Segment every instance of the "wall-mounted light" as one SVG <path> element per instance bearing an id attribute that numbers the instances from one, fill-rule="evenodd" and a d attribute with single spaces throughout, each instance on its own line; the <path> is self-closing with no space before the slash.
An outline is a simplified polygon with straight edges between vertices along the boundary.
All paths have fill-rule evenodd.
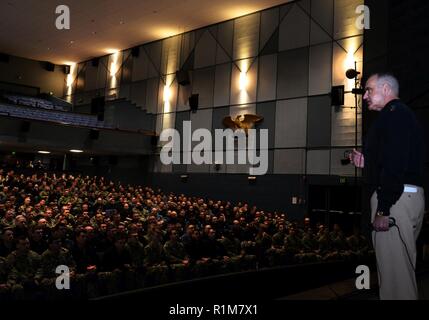
<path id="1" fill-rule="evenodd" d="M 112 54 L 112 61 L 110 67 L 110 74 L 112 77 L 115 76 L 118 70 L 118 60 L 119 52 L 116 52 Z"/>
<path id="2" fill-rule="evenodd" d="M 52 153 L 48 151 L 39 150 L 41 151 L 37 151 L 37 153 L 42 154 L 48 154 Z"/>
<path id="3" fill-rule="evenodd" d="M 248 176 L 248 183 L 251 184 L 255 184 L 256 182 L 256 178 L 257 180 L 256 176 Z"/>
<path id="4" fill-rule="evenodd" d="M 71 63 L 67 65 L 71 66 L 70 67 L 69 72 L 66 77 L 67 96 L 69 99 L 73 92 L 73 86 L 75 74 L 76 67 L 76 63 Z"/>
<path id="5" fill-rule="evenodd" d="M 76 153 L 83 153 L 83 150 L 76 149 L 72 149 L 68 151 L 71 151 L 69 152 Z"/>
<path id="6" fill-rule="evenodd" d="M 71 65 L 66 65 L 69 67 L 69 71 L 67 75 L 66 80 L 67 87 L 71 87 L 73 83 L 73 78 L 75 70 L 76 64 L 74 63 L 69 64 Z"/>
<path id="7" fill-rule="evenodd" d="M 247 72 L 241 71 L 240 74 L 239 83 L 239 87 L 240 91 L 243 91 L 247 89 L 248 81 Z"/>
<path id="8" fill-rule="evenodd" d="M 355 58 L 352 50 L 351 50 L 347 52 L 347 54 L 344 67 L 346 71 L 354 67 Z"/>
<path id="9" fill-rule="evenodd" d="M 163 100 L 165 103 L 170 102 L 171 94 L 171 90 L 169 85 L 165 85 L 164 87 L 163 96 Z"/>

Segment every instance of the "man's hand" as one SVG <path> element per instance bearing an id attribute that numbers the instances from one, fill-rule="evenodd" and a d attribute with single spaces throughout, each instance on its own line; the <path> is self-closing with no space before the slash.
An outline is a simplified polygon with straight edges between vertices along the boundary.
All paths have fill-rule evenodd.
<path id="1" fill-rule="evenodd" d="M 349 154 L 349 158 L 352 163 L 357 167 L 359 168 L 363 168 L 364 166 L 364 158 L 363 154 L 355 149 L 353 149 L 353 152 Z"/>
<path id="2" fill-rule="evenodd" d="M 378 232 L 382 232 L 390 230 L 389 229 L 389 217 L 387 216 L 376 216 L 373 223 L 374 230 Z"/>

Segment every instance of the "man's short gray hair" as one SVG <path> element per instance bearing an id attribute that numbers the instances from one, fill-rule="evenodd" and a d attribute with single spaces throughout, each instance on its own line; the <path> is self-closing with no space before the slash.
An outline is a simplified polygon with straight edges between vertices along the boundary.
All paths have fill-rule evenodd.
<path id="1" fill-rule="evenodd" d="M 377 82 L 379 85 L 388 84 L 391 89 L 394 95 L 397 96 L 399 95 L 399 83 L 395 76 L 389 73 L 377 73 L 373 75 L 376 76 L 377 76 Z"/>

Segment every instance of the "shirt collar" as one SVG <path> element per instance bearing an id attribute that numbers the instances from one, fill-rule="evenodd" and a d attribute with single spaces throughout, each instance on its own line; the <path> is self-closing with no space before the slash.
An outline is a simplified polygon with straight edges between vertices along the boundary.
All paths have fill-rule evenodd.
<path id="1" fill-rule="evenodd" d="M 380 111 L 384 112 L 391 111 L 393 105 L 401 101 L 399 100 L 401 99 L 394 99 L 392 100 L 386 104 L 384 108 Z"/>

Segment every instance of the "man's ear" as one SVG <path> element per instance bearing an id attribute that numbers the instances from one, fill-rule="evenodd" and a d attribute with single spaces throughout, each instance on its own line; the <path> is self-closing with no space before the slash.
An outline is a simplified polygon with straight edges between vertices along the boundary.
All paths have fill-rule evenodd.
<path id="1" fill-rule="evenodd" d="M 386 83 L 384 83 L 383 86 L 383 92 L 385 96 L 386 96 L 390 95 L 391 91 L 391 90 L 390 86 Z"/>

